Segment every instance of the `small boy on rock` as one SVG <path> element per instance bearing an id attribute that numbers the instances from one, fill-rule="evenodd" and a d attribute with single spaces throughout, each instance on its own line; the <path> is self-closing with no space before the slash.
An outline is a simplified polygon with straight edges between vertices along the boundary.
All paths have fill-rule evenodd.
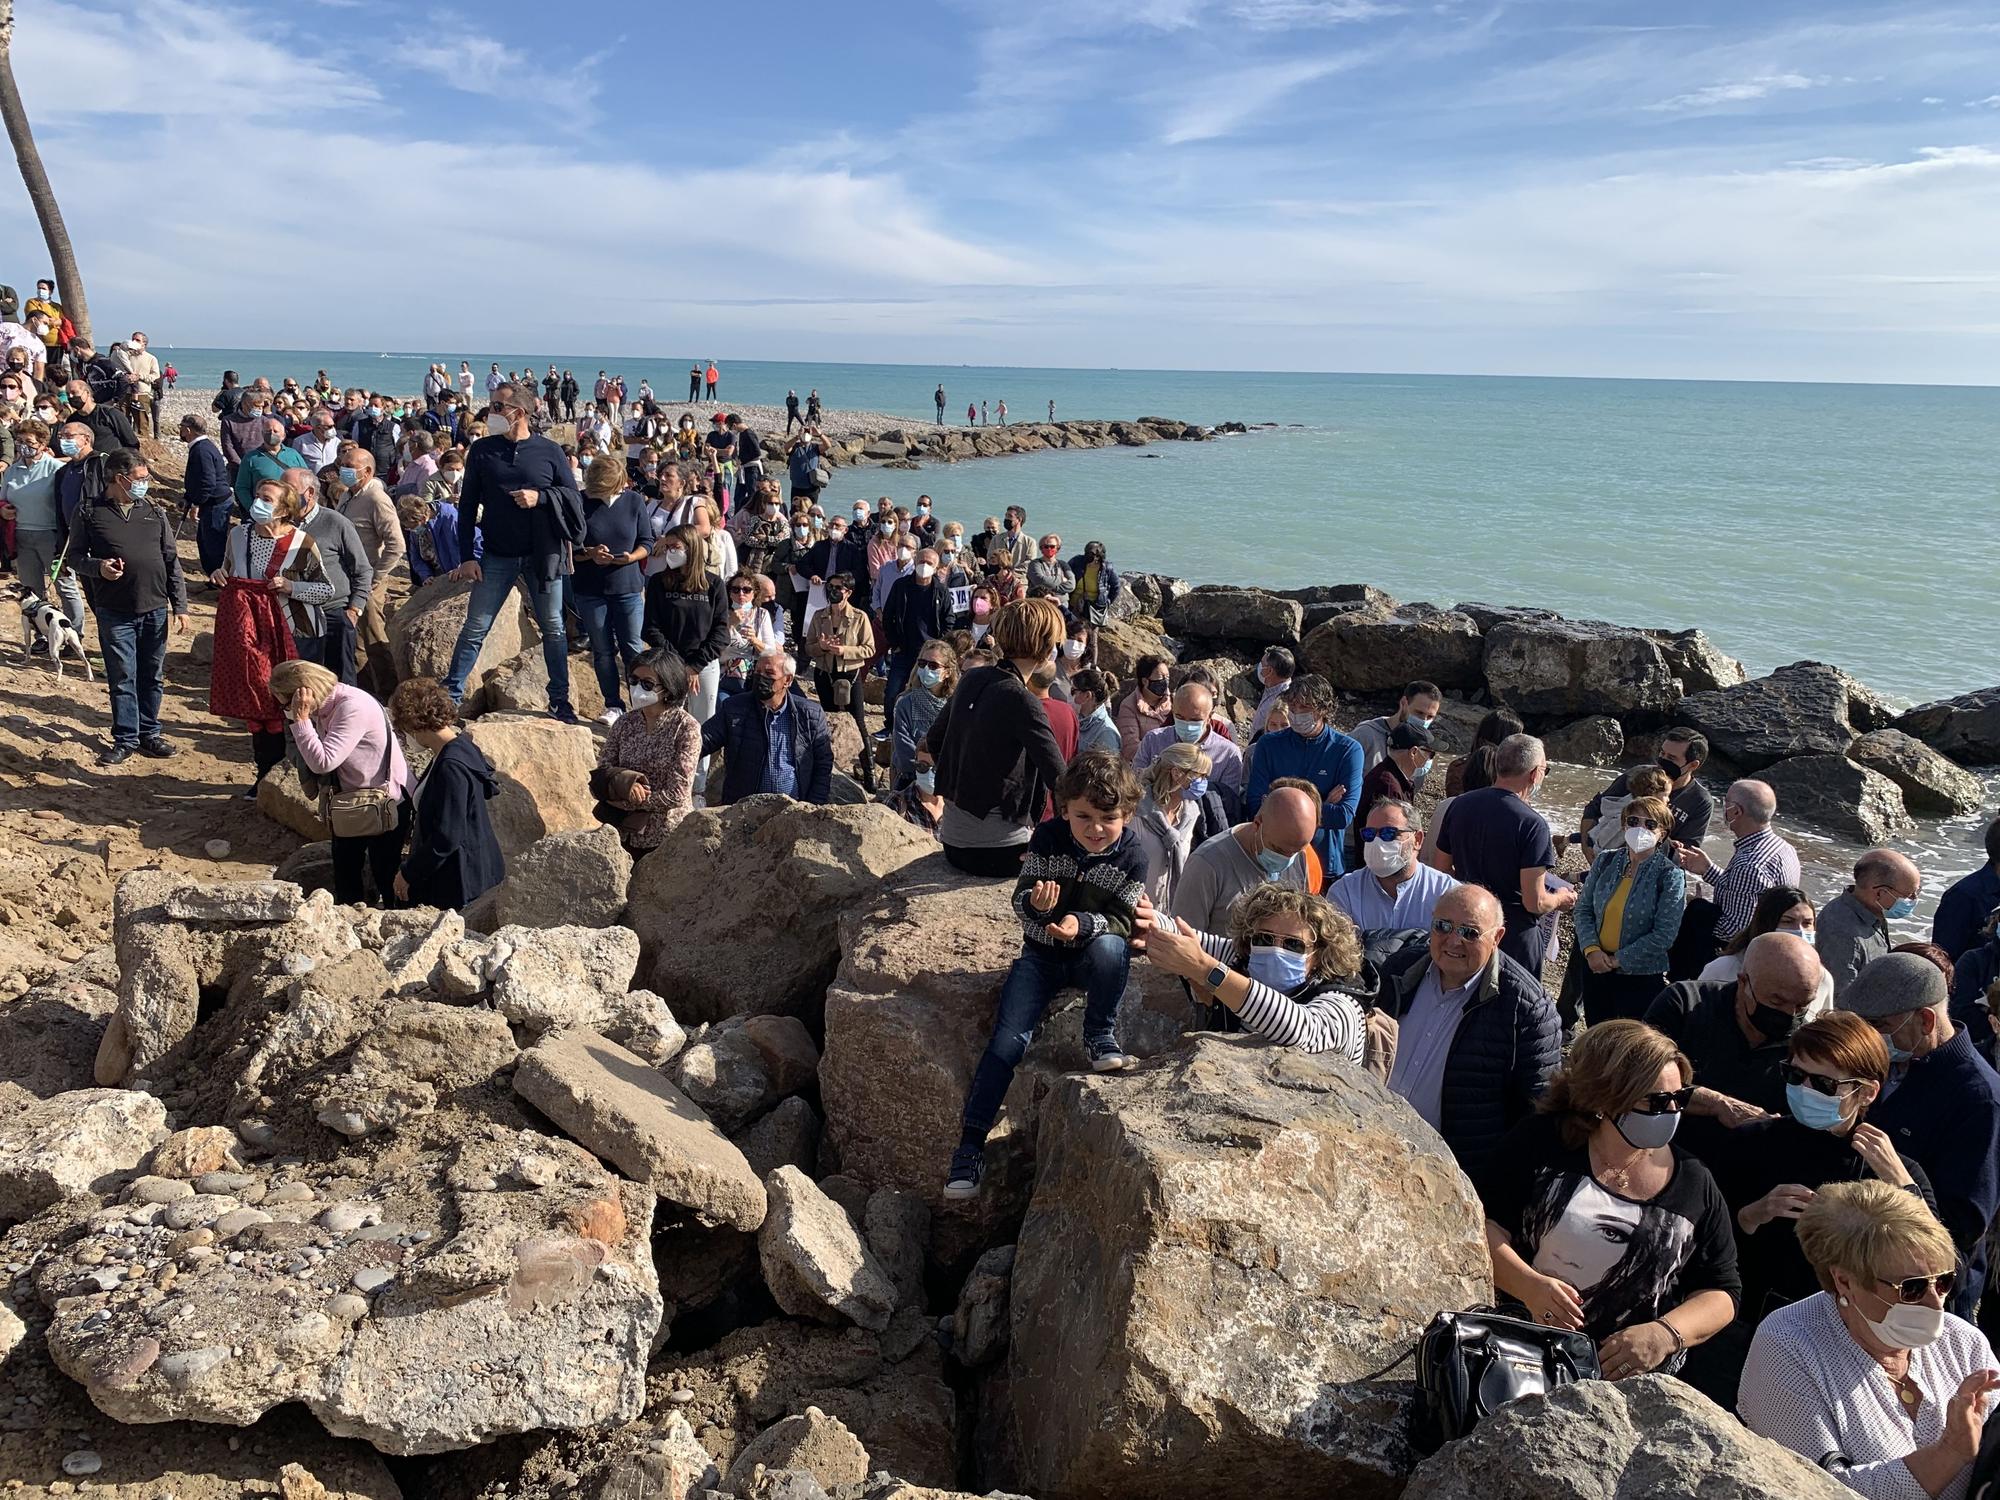
<path id="1" fill-rule="evenodd" d="M 960 1143 L 952 1159 L 943 1196 L 968 1199 L 980 1191 L 985 1141 L 1018 1066 L 1051 1000 L 1064 988 L 1082 988 L 1086 999 L 1084 1033 L 1093 1071 L 1114 1071 L 1128 1066 L 1116 1040 L 1116 1012 L 1128 979 L 1132 936 L 1146 868 L 1143 849 L 1125 823 L 1141 799 L 1141 786 L 1117 755 L 1092 751 L 1073 760 L 1053 788 L 1056 815 L 1038 825 L 1029 842 L 1012 900 L 1025 932 L 1024 944 L 1004 983 L 991 1039 L 977 1066 L 965 1104 Z"/>

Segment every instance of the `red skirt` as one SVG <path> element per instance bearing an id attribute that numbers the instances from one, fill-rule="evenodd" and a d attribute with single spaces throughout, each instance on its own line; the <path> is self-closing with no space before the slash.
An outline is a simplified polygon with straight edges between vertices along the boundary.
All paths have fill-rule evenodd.
<path id="1" fill-rule="evenodd" d="M 270 592 L 263 580 L 229 578 L 224 585 L 215 620 L 210 690 L 210 712 L 218 716 L 243 720 L 250 729 L 279 733 L 284 727 L 284 712 L 269 691 L 269 673 L 276 664 L 299 656 L 287 619 L 283 597 Z"/>

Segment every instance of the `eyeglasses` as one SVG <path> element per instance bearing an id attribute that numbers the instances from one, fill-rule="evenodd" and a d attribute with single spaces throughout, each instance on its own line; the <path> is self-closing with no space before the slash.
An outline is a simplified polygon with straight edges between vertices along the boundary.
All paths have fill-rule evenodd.
<path id="1" fill-rule="evenodd" d="M 1694 1092 L 1694 1085 L 1689 1085 L 1678 1090 L 1650 1093 L 1644 1096 L 1632 1107 L 1632 1112 L 1648 1115 L 1657 1115 L 1667 1113 L 1678 1113 L 1685 1110 Z"/>
<path id="2" fill-rule="evenodd" d="M 1254 931 L 1249 934 L 1251 944 L 1255 946 L 1276 947 L 1297 955 L 1304 955 L 1312 950 L 1313 944 L 1308 940 L 1289 935 L 1283 935 L 1267 931 Z"/>
<path id="3" fill-rule="evenodd" d="M 1384 828 L 1364 828 L 1360 833 L 1360 839 L 1363 844 L 1377 841 L 1392 842 L 1413 831 L 1405 828 L 1382 827 Z"/>
<path id="4" fill-rule="evenodd" d="M 1922 1301 L 1927 1291 L 1935 1289 L 1940 1299 L 1948 1298 L 1956 1284 L 1958 1274 L 1955 1269 L 1931 1275 L 1919 1275 L 1895 1281 L 1878 1277 L 1872 1278 L 1881 1285 L 1894 1288 L 1898 1301 L 1905 1304 L 1915 1304 Z"/>
<path id="5" fill-rule="evenodd" d="M 1826 1096 L 1837 1096 L 1842 1088 L 1862 1083 L 1867 1080 L 1848 1078 L 1832 1078 L 1810 1072 L 1794 1064 L 1788 1062 L 1778 1065 L 1778 1074 L 1785 1084 L 1806 1087 Z"/>
<path id="6" fill-rule="evenodd" d="M 1638 818 L 1628 818 L 1623 821 L 1623 826 L 1627 828 L 1643 828 L 1647 830 L 1658 832 L 1662 826 L 1657 820 L 1642 817 Z"/>
<path id="7" fill-rule="evenodd" d="M 1456 923 L 1446 919 L 1435 919 L 1431 924 L 1431 929 L 1434 934 L 1443 937 L 1455 935 L 1467 941 L 1477 941 L 1485 935 L 1485 930 L 1476 926 L 1460 923 Z"/>

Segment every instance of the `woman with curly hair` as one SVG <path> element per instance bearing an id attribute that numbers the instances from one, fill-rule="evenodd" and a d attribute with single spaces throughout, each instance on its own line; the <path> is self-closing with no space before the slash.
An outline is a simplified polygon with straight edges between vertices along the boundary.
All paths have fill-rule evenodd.
<path id="1" fill-rule="evenodd" d="M 1229 934 L 1201 934 L 1184 921 L 1160 917 L 1147 941 L 1146 957 L 1155 965 L 1187 981 L 1206 1010 L 1203 1023 L 1220 1030 L 1247 1030 L 1299 1051 L 1339 1054 L 1359 1066 L 1367 1057 L 1369 1029 L 1363 1010 L 1379 986 L 1377 974 L 1364 958 L 1359 935 L 1351 921 L 1319 895 L 1268 882 L 1244 893 L 1231 908 Z"/>

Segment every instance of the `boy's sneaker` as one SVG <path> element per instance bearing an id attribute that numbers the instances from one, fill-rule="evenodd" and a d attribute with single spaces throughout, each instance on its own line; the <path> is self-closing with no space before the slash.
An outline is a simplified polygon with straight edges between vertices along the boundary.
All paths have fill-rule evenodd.
<path id="1" fill-rule="evenodd" d="M 1124 1070 L 1130 1065 L 1130 1058 L 1121 1052 L 1113 1041 L 1089 1044 L 1089 1051 L 1092 1070 L 1099 1073 Z"/>
<path id="2" fill-rule="evenodd" d="M 954 1152 L 948 1172 L 943 1194 L 946 1199 L 971 1199 L 979 1194 L 983 1172 L 983 1145 L 962 1145 Z"/>

